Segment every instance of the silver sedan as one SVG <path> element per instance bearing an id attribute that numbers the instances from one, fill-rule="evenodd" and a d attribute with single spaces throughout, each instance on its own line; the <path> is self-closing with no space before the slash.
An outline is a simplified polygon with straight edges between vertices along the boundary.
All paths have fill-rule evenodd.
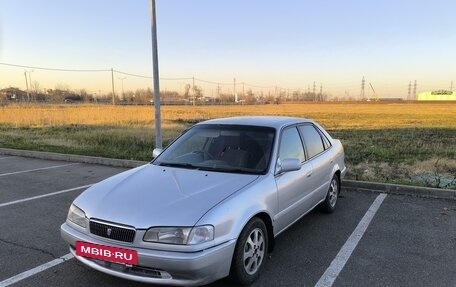
<path id="1" fill-rule="evenodd" d="M 149 164 L 118 174 L 91 187 L 75 199 L 69 210 L 67 220 L 61 227 L 62 238 L 67 242 L 73 255 L 84 264 L 102 272 L 123 278 L 148 283 L 188 286 L 204 285 L 229 275 L 234 282 L 243 285 L 250 284 L 258 278 L 265 263 L 268 252 L 272 252 L 275 237 L 317 206 L 329 213 L 335 210 L 342 179 L 346 171 L 343 148 L 339 140 L 333 139 L 319 124 L 307 119 L 283 117 L 236 117 L 206 121 L 197 124 L 182 134 L 164 150 L 154 149 L 154 161 Z"/>

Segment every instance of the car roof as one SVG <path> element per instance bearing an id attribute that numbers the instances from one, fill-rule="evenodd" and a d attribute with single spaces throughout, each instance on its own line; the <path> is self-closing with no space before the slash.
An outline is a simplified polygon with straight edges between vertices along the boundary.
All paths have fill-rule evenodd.
<path id="1" fill-rule="evenodd" d="M 239 117 L 234 117 L 215 119 L 204 121 L 197 124 L 217 124 L 240 125 L 261 126 L 268 127 L 272 127 L 276 129 L 280 129 L 285 126 L 298 123 L 303 123 L 308 122 L 313 123 L 313 121 L 305 118 L 292 117 L 276 116 L 237 116 Z"/>

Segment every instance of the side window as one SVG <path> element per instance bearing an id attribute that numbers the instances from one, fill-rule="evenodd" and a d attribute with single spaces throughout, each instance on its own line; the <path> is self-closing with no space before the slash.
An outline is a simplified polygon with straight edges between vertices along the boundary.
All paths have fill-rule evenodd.
<path id="1" fill-rule="evenodd" d="M 289 128 L 283 131 L 280 143 L 279 158 L 283 160 L 287 158 L 298 158 L 302 162 L 305 160 L 303 147 L 301 139 L 297 130 L 294 126 L 293 128 Z"/>
<path id="2" fill-rule="evenodd" d="M 329 141 L 326 136 L 322 133 L 321 132 L 321 136 L 323 140 L 324 146 L 324 148 L 325 150 L 329 148 L 330 146 L 331 148 L 331 145 Z"/>
<path id="3" fill-rule="evenodd" d="M 311 158 L 320 153 L 324 151 L 325 149 L 320 133 L 317 131 L 313 125 L 304 125 L 299 127 L 301 133 L 306 147 L 307 148 L 308 158 Z"/>

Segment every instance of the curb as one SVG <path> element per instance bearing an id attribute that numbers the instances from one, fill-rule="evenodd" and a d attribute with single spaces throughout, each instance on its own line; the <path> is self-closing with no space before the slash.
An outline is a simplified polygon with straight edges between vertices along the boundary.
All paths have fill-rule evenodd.
<path id="1" fill-rule="evenodd" d="M 104 165 L 108 166 L 121 167 L 134 168 L 149 162 L 132 160 L 115 159 L 99 157 L 87 156 L 76 155 L 45 152 L 38 151 L 20 150 L 12 149 L 0 148 L 0 154 L 4 155 L 19 156 L 33 158 L 64 161 L 83 163 Z"/>
<path id="2" fill-rule="evenodd" d="M 365 192 L 383 193 L 401 195 L 405 195 L 417 197 L 430 198 L 434 198 L 456 200 L 456 190 L 433 188 L 413 186 L 401 185 L 396 184 L 380 183 L 360 181 L 348 180 L 342 180 L 342 190 L 350 191 Z"/>
<path id="3" fill-rule="evenodd" d="M 422 187 L 402 185 L 349 180 L 343 180 L 342 185 L 342 190 L 346 191 L 367 192 L 382 193 L 413 196 L 415 197 L 434 198 L 456 200 L 456 190 L 443 189 Z M 143 161 L 116 159 L 88 156 L 75 155 L 46 152 L 22 150 L 0 148 L 0 154 L 7 155 L 18 156 L 42 159 L 66 161 L 110 166 L 132 168 L 148 163 L 149 162 Z"/>

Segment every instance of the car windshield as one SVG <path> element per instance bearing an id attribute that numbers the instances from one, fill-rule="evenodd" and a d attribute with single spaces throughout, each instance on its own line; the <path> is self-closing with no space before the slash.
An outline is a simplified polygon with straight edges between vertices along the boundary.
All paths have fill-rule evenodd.
<path id="1" fill-rule="evenodd" d="M 186 132 L 168 147 L 153 163 L 156 165 L 224 172 L 247 173 L 263 174 L 267 171 L 269 164 L 275 132 L 274 128 L 254 126 L 236 125 L 203 124 L 195 126 Z"/>

